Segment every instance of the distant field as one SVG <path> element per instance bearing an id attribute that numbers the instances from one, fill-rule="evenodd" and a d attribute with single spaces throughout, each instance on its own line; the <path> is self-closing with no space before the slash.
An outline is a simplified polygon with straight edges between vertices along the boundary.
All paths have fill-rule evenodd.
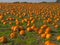
<path id="1" fill-rule="evenodd" d="M 0 45 L 60 45 L 60 3 L 35 3 L 37 4 L 33 3 L 35 4 L 31 3 L 19 3 L 21 4 L 17 3 L 16 4 L 14 3 L 0 3 Z"/>

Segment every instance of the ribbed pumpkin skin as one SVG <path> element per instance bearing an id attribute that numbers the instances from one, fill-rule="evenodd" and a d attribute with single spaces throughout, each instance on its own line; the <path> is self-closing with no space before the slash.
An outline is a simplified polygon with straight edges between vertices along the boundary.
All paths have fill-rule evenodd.
<path id="1" fill-rule="evenodd" d="M 7 38 L 5 36 L 1 36 L 3 37 L 0 37 L 0 43 L 7 43 Z"/>
<path id="2" fill-rule="evenodd" d="M 17 33 L 16 32 L 12 32 L 10 35 L 10 37 L 11 39 L 16 38 L 17 38 Z"/>
<path id="3" fill-rule="evenodd" d="M 23 30 L 22 30 L 19 32 L 21 36 L 25 35 L 25 31 Z"/>

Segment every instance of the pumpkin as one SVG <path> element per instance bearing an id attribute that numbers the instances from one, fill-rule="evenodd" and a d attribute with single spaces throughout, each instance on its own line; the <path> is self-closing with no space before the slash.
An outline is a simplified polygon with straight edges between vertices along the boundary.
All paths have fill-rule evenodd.
<path id="1" fill-rule="evenodd" d="M 45 40 L 45 45 L 47 45 L 51 44 L 51 41 L 47 40 L 46 42 Z"/>
<path id="2" fill-rule="evenodd" d="M 31 20 L 31 23 L 34 23 L 35 21 L 35 19 Z"/>
<path id="3" fill-rule="evenodd" d="M 30 25 L 30 23 L 28 23 L 27 26 L 28 28 Z"/>
<path id="4" fill-rule="evenodd" d="M 45 33 L 50 33 L 51 32 L 51 28 L 49 27 L 47 27 L 45 31 Z"/>
<path id="5" fill-rule="evenodd" d="M 47 19 L 47 23 L 51 23 L 52 20 L 49 18 Z"/>
<path id="6" fill-rule="evenodd" d="M 2 23 L 4 24 L 4 25 L 8 23 L 6 21 Z"/>
<path id="7" fill-rule="evenodd" d="M 1 22 L 5 22 L 5 20 L 1 20 Z"/>
<path id="8" fill-rule="evenodd" d="M 48 40 L 45 42 L 45 45 L 58 45 Z"/>
<path id="9" fill-rule="evenodd" d="M 0 20 L 4 19 L 3 18 L 3 15 L 0 15 Z"/>
<path id="10" fill-rule="evenodd" d="M 14 28 L 14 26 L 12 26 L 11 29 L 12 31 Z"/>
<path id="11" fill-rule="evenodd" d="M 12 22 L 9 22 L 10 25 L 12 25 Z"/>
<path id="12" fill-rule="evenodd" d="M 43 20 L 43 23 L 46 24 L 47 22 L 47 20 Z"/>
<path id="13" fill-rule="evenodd" d="M 18 22 L 18 19 L 14 20 L 17 22 Z"/>
<path id="14" fill-rule="evenodd" d="M 37 26 L 33 25 L 32 24 L 31 28 L 33 31 L 35 27 L 36 29 L 36 27 Z"/>
<path id="15" fill-rule="evenodd" d="M 31 27 L 27 27 L 27 31 L 30 32 L 32 31 Z"/>
<path id="16" fill-rule="evenodd" d="M 13 32 L 16 32 L 20 30 L 20 26 L 12 26 L 11 28 Z"/>
<path id="17" fill-rule="evenodd" d="M 46 34 L 44 32 L 42 35 L 41 33 L 41 38 L 46 38 Z"/>
<path id="18" fill-rule="evenodd" d="M 56 43 L 52 43 L 49 45 L 58 45 Z"/>
<path id="19" fill-rule="evenodd" d="M 28 21 L 25 17 L 24 21 L 27 22 Z"/>
<path id="20" fill-rule="evenodd" d="M 59 41 L 60 40 L 60 36 L 57 36 L 57 40 Z"/>
<path id="21" fill-rule="evenodd" d="M 23 26 L 19 26 L 20 30 L 24 29 L 23 28 Z"/>
<path id="22" fill-rule="evenodd" d="M 33 31 L 38 32 L 39 29 L 37 27 L 33 29 Z"/>
<path id="23" fill-rule="evenodd" d="M 21 23 L 18 21 L 17 20 L 16 25 L 19 25 Z"/>
<path id="24" fill-rule="evenodd" d="M 33 18 L 34 17 L 30 17 L 30 22 Z"/>
<path id="25" fill-rule="evenodd" d="M 42 29 L 46 29 L 47 28 L 47 24 L 46 26 L 45 24 L 40 27 Z"/>
<path id="26" fill-rule="evenodd" d="M 57 25 L 53 26 L 57 29 L 59 26 L 60 25 Z"/>
<path id="27" fill-rule="evenodd" d="M 22 22 L 23 23 L 26 21 L 23 19 Z"/>
<path id="28" fill-rule="evenodd" d="M 21 36 L 25 35 L 25 30 L 22 30 L 19 32 Z"/>
<path id="29" fill-rule="evenodd" d="M 30 20 L 28 20 L 27 22 L 29 25 L 30 21 Z"/>
<path id="30" fill-rule="evenodd" d="M 0 36 L 0 42 L 2 43 L 6 43 L 7 41 L 7 37 L 6 36 L 2 36 L 1 38 Z"/>
<path id="31" fill-rule="evenodd" d="M 11 28 L 13 32 L 16 32 L 17 31 L 17 27 L 13 26 Z"/>
<path id="32" fill-rule="evenodd" d="M 52 35 L 50 34 L 46 34 L 46 39 L 50 39 Z"/>
<path id="33" fill-rule="evenodd" d="M 17 33 L 16 32 L 12 32 L 10 35 L 11 40 L 12 39 L 17 37 Z"/>
<path id="34" fill-rule="evenodd" d="M 43 29 L 39 29 L 38 34 L 42 34 L 44 32 Z"/>
<path id="35" fill-rule="evenodd" d="M 21 14 L 20 16 L 19 14 L 19 18 L 22 18 Z"/>

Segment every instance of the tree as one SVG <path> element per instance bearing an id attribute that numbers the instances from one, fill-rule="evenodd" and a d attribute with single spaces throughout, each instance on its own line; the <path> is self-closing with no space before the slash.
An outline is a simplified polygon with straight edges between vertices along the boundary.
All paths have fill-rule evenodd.
<path id="1" fill-rule="evenodd" d="M 18 1 L 16 2 L 12 2 L 15 3 L 21 3 Z"/>
<path id="2" fill-rule="evenodd" d="M 60 2 L 60 0 L 55 1 L 58 2 Z"/>

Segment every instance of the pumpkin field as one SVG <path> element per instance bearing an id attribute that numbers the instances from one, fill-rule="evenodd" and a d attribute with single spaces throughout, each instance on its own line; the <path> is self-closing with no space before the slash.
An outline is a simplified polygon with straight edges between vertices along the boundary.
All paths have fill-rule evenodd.
<path id="1" fill-rule="evenodd" d="M 60 45 L 60 3 L 0 3 L 0 45 Z"/>

